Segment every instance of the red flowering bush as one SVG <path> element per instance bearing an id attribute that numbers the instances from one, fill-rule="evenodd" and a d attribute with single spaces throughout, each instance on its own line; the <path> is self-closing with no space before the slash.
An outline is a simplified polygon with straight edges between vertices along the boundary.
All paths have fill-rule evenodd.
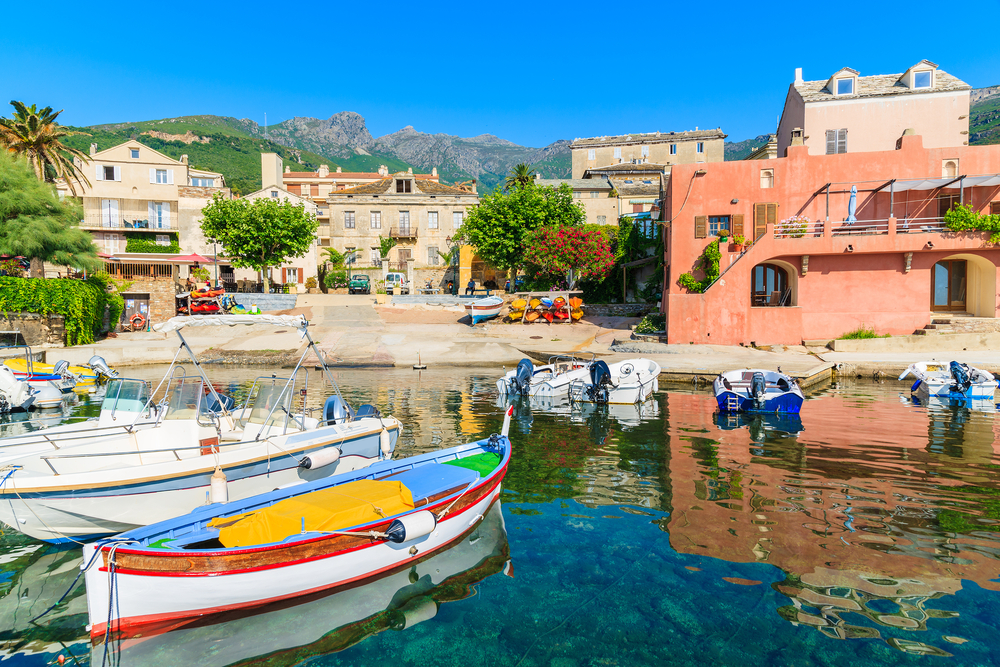
<path id="1" fill-rule="evenodd" d="M 600 232 L 577 226 L 544 226 L 531 231 L 525 238 L 525 260 L 529 273 L 564 276 L 572 269 L 576 279 L 603 279 L 613 267 L 615 260 L 608 237 Z"/>

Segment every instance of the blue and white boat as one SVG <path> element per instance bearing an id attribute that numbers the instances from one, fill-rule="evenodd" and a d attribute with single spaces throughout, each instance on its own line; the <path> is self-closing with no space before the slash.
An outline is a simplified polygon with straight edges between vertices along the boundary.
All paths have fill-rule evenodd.
<path id="1" fill-rule="evenodd" d="M 898 378 L 902 380 L 911 375 L 917 379 L 911 387 L 911 392 L 922 398 L 932 397 L 962 399 L 993 399 L 998 384 L 996 378 L 989 372 L 953 360 L 947 365 L 943 362 L 930 361 L 911 364 Z"/>
<path id="2" fill-rule="evenodd" d="M 760 369 L 727 371 L 717 376 L 713 383 L 713 387 L 720 413 L 747 412 L 770 413 L 776 412 L 798 413 L 804 400 L 804 396 L 794 379 L 780 372 Z"/>
<path id="3" fill-rule="evenodd" d="M 490 296 L 470 302 L 472 303 L 465 304 L 465 308 L 472 321 L 473 325 L 486 320 L 494 318 L 498 316 L 503 306 L 503 298 L 496 296 Z"/>

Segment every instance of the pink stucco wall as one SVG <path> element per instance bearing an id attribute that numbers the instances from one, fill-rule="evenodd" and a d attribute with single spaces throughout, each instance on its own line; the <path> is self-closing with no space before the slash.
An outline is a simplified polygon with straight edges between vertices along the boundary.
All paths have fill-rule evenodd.
<path id="1" fill-rule="evenodd" d="M 986 244 L 986 234 L 925 233 L 916 226 L 901 234 L 903 217 L 937 217 L 937 191 L 912 191 L 894 194 L 893 218 L 889 218 L 889 192 L 859 193 L 858 219 L 889 228 L 889 234 L 835 236 L 847 212 L 847 193 L 852 183 L 864 191 L 892 179 L 939 178 L 943 159 L 960 158 L 962 174 L 1000 174 L 1000 146 L 923 148 L 920 136 L 906 136 L 900 149 L 873 153 L 811 156 L 806 147 L 792 147 L 786 159 L 674 166 L 665 201 L 667 282 L 662 307 L 667 316 L 668 341 L 678 343 L 797 343 L 804 339 L 834 338 L 865 323 L 881 333 L 908 334 L 930 322 L 931 270 L 936 261 L 958 255 L 972 259 L 979 274 L 977 293 L 968 297 L 978 316 L 997 316 L 996 289 L 1000 250 Z M 721 265 L 725 271 L 719 281 L 704 294 L 689 294 L 676 283 L 680 274 L 691 270 L 710 239 L 694 238 L 694 216 L 743 214 L 748 236 L 752 232 L 754 203 L 777 202 L 779 221 L 794 214 L 806 215 L 813 221 L 826 221 L 826 195 L 815 193 L 832 181 L 831 189 L 846 191 L 830 196 L 830 221 L 817 235 L 798 238 L 774 238 L 772 228 L 741 257 L 724 250 Z M 755 308 L 750 306 L 750 275 L 754 265 L 770 261 L 787 267 L 796 297 L 793 308 Z M 978 210 L 986 210 L 990 201 L 1000 200 L 1000 187 L 966 189 L 965 200 Z M 775 169 L 775 187 L 760 188 L 761 168 Z M 802 255 L 809 255 L 808 272 L 801 276 Z M 904 271 L 906 253 L 913 253 L 909 272 Z"/>

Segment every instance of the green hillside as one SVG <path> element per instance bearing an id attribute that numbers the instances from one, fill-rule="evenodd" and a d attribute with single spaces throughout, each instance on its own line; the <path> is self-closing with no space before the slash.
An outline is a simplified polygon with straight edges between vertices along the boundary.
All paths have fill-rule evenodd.
<path id="1" fill-rule="evenodd" d="M 971 106 L 970 111 L 970 125 L 969 129 L 970 145 L 1000 144 L 1000 94 L 983 99 Z"/>

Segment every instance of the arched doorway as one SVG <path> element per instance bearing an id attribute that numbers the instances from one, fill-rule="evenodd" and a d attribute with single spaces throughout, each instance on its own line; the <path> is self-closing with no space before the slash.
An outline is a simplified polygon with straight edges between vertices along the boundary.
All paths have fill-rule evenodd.
<path id="1" fill-rule="evenodd" d="M 935 312 L 967 312 L 979 317 L 996 317 L 996 281 L 997 268 L 993 262 L 979 255 L 962 253 L 950 256 L 936 262 L 931 270 L 931 310 Z"/>
<path id="2" fill-rule="evenodd" d="M 752 306 L 760 307 L 769 306 L 794 306 L 794 298 L 790 276 L 788 269 L 776 263 L 767 262 L 755 266 L 751 272 L 751 300 Z"/>

